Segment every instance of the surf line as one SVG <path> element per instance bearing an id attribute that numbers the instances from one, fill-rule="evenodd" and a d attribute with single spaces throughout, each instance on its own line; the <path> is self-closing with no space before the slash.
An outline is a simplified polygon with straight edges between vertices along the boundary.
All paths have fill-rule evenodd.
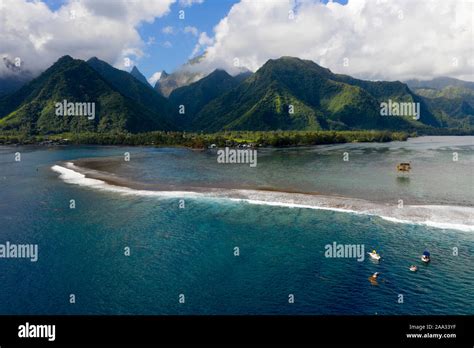
<path id="1" fill-rule="evenodd" d="M 290 202 L 279 202 L 242 197 L 238 198 L 234 197 L 216 195 L 207 193 L 191 191 L 156 191 L 138 190 L 127 187 L 111 185 L 101 180 L 89 178 L 75 170 L 66 168 L 55 164 L 51 169 L 59 174 L 60 179 L 67 183 L 94 188 L 100 190 L 114 192 L 126 195 L 149 196 L 154 196 L 164 198 L 171 198 L 181 196 L 192 198 L 211 199 L 226 199 L 235 202 L 242 202 L 250 204 L 295 208 L 319 210 L 323 210 L 369 216 L 374 216 L 393 223 L 397 223 L 417 225 L 423 225 L 441 229 L 454 229 L 464 231 L 474 231 L 474 225 L 455 224 L 448 222 L 438 222 L 427 220 L 415 220 L 401 219 L 389 216 L 382 213 L 378 213 L 365 210 L 358 210 L 320 205 L 313 205 Z M 77 169 L 77 167 L 71 162 L 67 162 L 66 167 Z"/>

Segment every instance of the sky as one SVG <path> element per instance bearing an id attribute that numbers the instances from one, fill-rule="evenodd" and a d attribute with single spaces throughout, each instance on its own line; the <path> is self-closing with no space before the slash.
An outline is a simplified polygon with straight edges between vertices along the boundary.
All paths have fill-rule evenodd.
<path id="1" fill-rule="evenodd" d="M 137 26 L 137 30 L 140 36 L 145 43 L 143 56 L 136 60 L 137 66 L 143 74 L 148 77 L 153 75 L 157 69 L 171 72 L 191 58 L 195 47 L 199 40 L 199 35 L 203 32 L 212 33 L 213 28 L 220 20 L 226 16 L 230 9 L 239 0 L 225 0 L 189 1 L 180 1 L 178 0 L 170 5 L 168 14 L 152 22 L 142 22 Z M 45 2 L 50 9 L 57 10 L 63 5 L 68 2 L 64 0 L 46 0 Z M 184 19 L 180 19 L 180 11 L 184 10 Z M 110 3 L 114 0 L 98 0 Z M 200 52 L 195 52 L 194 56 L 202 52 L 202 49 Z M 161 0 L 146 0 L 149 1 L 163 1 Z"/>
<path id="2" fill-rule="evenodd" d="M 206 57 L 192 68 L 208 72 L 220 67 L 233 74 L 245 68 L 255 71 L 269 59 L 286 55 L 309 59 L 336 72 L 372 80 L 406 80 L 412 78 L 427 79 L 439 76 L 448 76 L 474 81 L 474 47 L 473 24 L 474 2 L 469 0 L 344 0 L 337 1 L 297 0 L 0 0 L 0 55 L 10 60 L 20 58 L 23 69 L 41 72 L 66 53 L 81 60 L 96 56 L 121 69 L 130 70 L 135 64 L 153 84 L 163 70 L 172 72 L 190 59 L 204 53 Z M 4 64 L 0 64 L 0 76 L 13 73 Z"/>

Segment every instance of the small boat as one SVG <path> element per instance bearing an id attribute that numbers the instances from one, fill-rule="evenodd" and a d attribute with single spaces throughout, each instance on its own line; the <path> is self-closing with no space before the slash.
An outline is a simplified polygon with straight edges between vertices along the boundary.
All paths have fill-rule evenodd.
<path id="1" fill-rule="evenodd" d="M 418 268 L 416 265 L 411 265 L 409 269 L 410 271 L 415 272 L 419 269 Z"/>
<path id="2" fill-rule="evenodd" d="M 372 259 L 376 260 L 380 260 L 381 256 L 374 250 L 373 251 L 368 253 L 368 254 Z"/>
<path id="3" fill-rule="evenodd" d="M 430 253 L 428 251 L 424 251 L 422 256 L 421 257 L 421 261 L 426 262 L 424 263 L 429 263 L 430 261 Z"/>
<path id="4" fill-rule="evenodd" d="M 402 162 L 397 165 L 397 171 L 400 172 L 410 172 L 411 168 L 411 167 L 410 163 L 406 162 Z"/>

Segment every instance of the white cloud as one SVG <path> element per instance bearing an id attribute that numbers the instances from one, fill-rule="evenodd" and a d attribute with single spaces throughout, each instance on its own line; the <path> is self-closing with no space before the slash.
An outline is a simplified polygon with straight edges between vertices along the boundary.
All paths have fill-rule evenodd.
<path id="1" fill-rule="evenodd" d="M 203 48 L 212 45 L 214 42 L 214 40 L 208 36 L 206 32 L 202 32 L 199 36 L 198 42 L 195 46 L 191 55 L 191 57 L 193 57 L 197 55 Z"/>
<path id="2" fill-rule="evenodd" d="M 162 31 L 165 34 L 173 34 L 174 32 L 174 28 L 171 26 L 167 26 L 163 28 Z"/>
<path id="3" fill-rule="evenodd" d="M 199 32 L 197 28 L 193 26 L 186 26 L 183 31 L 185 32 L 183 33 L 188 33 L 192 34 L 192 35 L 197 37 L 199 34 Z"/>
<path id="4" fill-rule="evenodd" d="M 163 42 L 162 46 L 166 48 L 170 48 L 173 47 L 172 43 L 170 41 L 167 41 Z"/>
<path id="5" fill-rule="evenodd" d="M 205 1 L 203 0 L 180 0 L 179 2 L 181 6 L 185 7 L 189 7 L 193 5 L 194 4 L 201 4 Z"/>
<path id="6" fill-rule="evenodd" d="M 323 4 L 316 0 L 291 0 L 285 1 L 263 0 L 243 0 L 231 8 L 228 14 L 214 29 L 214 41 L 207 45 L 206 59 L 200 66 L 205 71 L 220 67 L 235 73 L 234 58 L 238 58 L 241 65 L 253 70 L 257 69 L 269 59 L 287 55 L 313 60 L 335 72 L 349 74 L 362 78 L 371 79 L 404 80 L 410 78 L 429 78 L 445 75 L 474 81 L 473 66 L 473 1 L 439 0 L 416 1 L 410 0 L 349 0 L 347 5 L 331 2 Z M 200 43 L 194 51 L 204 49 Z"/>
<path id="7" fill-rule="evenodd" d="M 147 41 L 146 44 L 147 45 L 149 46 L 155 44 L 156 40 L 154 36 L 149 36 Z"/>
<path id="8" fill-rule="evenodd" d="M 151 22 L 156 18 L 168 14 L 170 6 L 176 0 L 162 0 L 158 1 L 140 0 L 131 1 L 121 0 L 108 1 L 78 0 L 70 0 L 55 11 L 50 10 L 42 1 L 12 0 L 1 0 L 0 5 L 0 56 L 6 56 L 12 59 L 19 56 L 25 69 L 38 72 L 48 67 L 61 56 L 68 54 L 76 58 L 85 59 L 96 56 L 118 66 L 122 65 L 123 60 L 127 55 L 132 60 L 143 55 L 142 49 L 145 45 L 137 30 L 138 25 L 143 22 Z M 9 73 L 3 63 L 0 67 L 0 75 Z"/>
<path id="9" fill-rule="evenodd" d="M 162 71 L 158 71 L 160 72 L 155 72 L 152 76 L 148 78 L 148 81 L 153 87 L 155 84 L 160 78 L 162 74 Z"/>

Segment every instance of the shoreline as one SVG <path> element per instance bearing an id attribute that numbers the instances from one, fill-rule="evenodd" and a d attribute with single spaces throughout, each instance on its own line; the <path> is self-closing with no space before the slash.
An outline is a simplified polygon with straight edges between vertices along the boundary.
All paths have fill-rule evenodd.
<path id="1" fill-rule="evenodd" d="M 243 146 L 252 148 L 269 147 L 283 148 L 288 147 L 350 143 L 377 142 L 384 143 L 392 141 L 405 141 L 410 137 L 416 137 L 417 133 L 405 131 L 373 130 L 344 130 L 338 131 L 326 130 L 304 131 L 226 131 L 214 133 L 188 133 L 184 131 L 167 132 L 159 131 L 140 133 L 66 133 L 50 135 L 39 135 L 5 134 L 0 133 L 0 145 L 13 145 L 17 144 L 26 145 L 52 146 L 67 145 L 102 145 L 172 147 L 182 147 L 196 149 L 202 149 L 218 147 L 236 147 Z"/>
<path id="2" fill-rule="evenodd" d="M 313 147 L 323 145 L 359 144 L 386 144 L 396 142 L 406 142 L 410 140 L 425 137 L 467 137 L 474 136 L 474 134 L 421 134 L 417 135 L 411 134 L 401 139 L 379 140 L 361 140 L 325 142 L 297 144 L 273 145 L 261 145 L 249 144 L 245 141 L 241 142 L 234 142 L 234 144 L 210 147 L 212 144 L 206 146 L 200 147 L 175 143 L 163 144 L 146 143 L 142 144 L 126 143 L 104 143 L 51 141 L 31 141 L 28 138 L 27 141 L 6 142 L 0 133 L 0 147 L 20 147 L 18 146 L 45 148 L 53 147 L 64 148 L 79 146 L 92 147 L 123 147 L 146 148 L 166 148 L 187 149 L 195 151 L 205 151 L 213 148 L 218 149 L 227 147 L 234 148 L 238 148 L 243 145 L 249 145 L 245 148 L 258 149 L 285 149 L 296 148 Z M 15 135 L 13 138 L 17 138 Z"/>

